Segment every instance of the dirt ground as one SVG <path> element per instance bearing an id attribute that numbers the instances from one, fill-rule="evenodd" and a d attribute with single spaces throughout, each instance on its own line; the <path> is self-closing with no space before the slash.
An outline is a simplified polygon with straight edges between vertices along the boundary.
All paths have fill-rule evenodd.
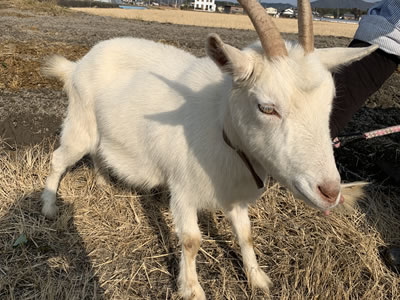
<path id="1" fill-rule="evenodd" d="M 4 253 L 15 258 L 14 264 L 5 265 L 0 254 L 0 299 L 68 299 L 107 299 L 176 299 L 176 265 L 179 255 L 175 237 L 168 236 L 169 227 L 164 224 L 170 220 L 163 192 L 152 205 L 140 199 L 143 215 L 134 213 L 119 224 L 112 220 L 112 208 L 98 220 L 98 226 L 110 234 L 106 238 L 95 236 L 101 241 L 100 246 L 81 237 L 91 229 L 88 223 L 78 227 L 80 220 L 72 217 L 74 206 L 67 196 L 64 209 L 72 213 L 51 226 L 40 218 L 38 211 L 38 196 L 48 165 L 48 149 L 53 148 L 67 104 L 67 99 L 59 83 L 42 77 L 39 71 L 41 62 L 48 55 L 57 53 L 74 60 L 80 58 L 97 42 L 114 37 L 129 36 L 149 39 L 174 45 L 199 56 L 205 55 L 204 42 L 211 28 L 196 27 L 94 16 L 58 8 L 40 8 L 20 0 L 15 2 L 3 0 L 0 4 L 0 148 L 4 161 L 22 162 L 27 169 L 32 162 L 34 172 L 29 181 L 21 171 L 21 182 L 36 186 L 28 192 L 21 188 L 1 186 L 0 193 L 9 199 L 17 189 L 16 200 L 4 206 L 0 216 L 0 250 L 2 242 L 8 245 Z M 399 197 L 400 133 L 368 141 L 358 141 L 336 150 L 337 163 L 344 181 L 365 180 L 372 182 L 370 192 L 381 199 L 374 209 L 366 207 L 357 216 L 357 220 L 346 220 L 344 226 L 328 225 L 321 225 L 340 245 L 357 244 L 362 254 L 355 254 L 352 246 L 324 254 L 332 254 L 337 261 L 332 265 L 324 265 L 324 256 L 315 257 L 313 247 L 326 252 L 323 240 L 307 240 L 300 246 L 306 251 L 297 257 L 278 249 L 286 249 L 286 240 L 275 241 L 264 232 L 256 218 L 270 218 L 269 226 L 274 226 L 273 221 L 291 223 L 301 215 L 297 210 L 305 208 L 293 199 L 285 204 L 278 202 L 276 212 L 252 210 L 256 234 L 255 243 L 269 245 L 261 262 L 270 269 L 274 281 L 281 281 L 272 292 L 273 298 L 288 299 L 338 299 L 339 292 L 329 289 L 338 284 L 343 291 L 339 299 L 396 299 L 400 294 L 397 288 L 390 285 L 400 283 L 398 276 L 382 264 L 378 247 L 390 244 L 400 245 L 400 235 L 392 230 L 398 228 L 400 212 Z M 228 226 L 218 214 L 213 216 L 207 215 L 202 229 L 208 233 L 199 268 L 204 268 L 201 278 L 209 276 L 204 288 L 216 299 L 262 299 L 267 296 L 248 290 L 238 257 L 239 250 L 226 241 L 235 239 L 222 233 Z M 400 73 L 396 72 L 369 100 L 349 125 L 345 132 L 366 131 L 400 124 Z M 125 224 L 130 222 L 139 226 L 141 217 L 150 223 L 149 231 L 157 234 L 150 242 L 145 241 L 137 250 L 142 256 L 125 255 L 131 239 L 139 238 L 127 233 L 126 239 L 113 235 L 115 228 L 140 235 L 140 231 Z M 324 269 L 336 272 L 339 264 L 350 264 L 341 255 L 350 255 L 355 263 L 364 265 L 356 275 L 366 281 L 357 283 L 338 282 L 323 273 Z M 31 239 L 26 249 L 10 248 L 10 239 L 15 239 L 17 232 L 23 232 L 25 222 L 48 227 L 39 238 Z M 240 48 L 257 39 L 254 31 L 222 29 L 211 29 L 220 35 L 225 42 Z M 351 40 L 343 37 L 316 36 L 316 47 L 346 46 Z M 148 274 L 145 262 L 136 262 L 141 268 L 121 271 L 121 267 L 143 257 L 152 257 L 152 273 Z M 116 191 L 95 192 L 95 196 L 105 199 L 111 194 L 129 199 L 129 190 L 121 188 Z M 225 271 L 217 266 L 221 260 L 229 260 L 233 275 L 225 272 L 222 277 L 230 280 L 227 287 L 218 274 Z M 81 188 L 88 179 L 86 164 L 74 174 L 79 178 L 77 186 Z M 161 229 L 158 221 L 148 220 L 148 213 L 155 209 L 162 210 L 155 219 L 166 218 Z M 146 243 L 163 245 L 156 253 L 143 253 Z M 20 171 L 4 164 L 1 169 L 10 171 L 10 181 Z M 296 274 L 286 278 L 278 266 L 288 259 L 285 272 Z M 36 267 L 43 263 L 44 257 L 49 267 L 42 272 L 35 273 Z M 113 242 L 125 245 L 119 253 L 112 252 Z M 362 232 L 362 237 L 377 237 L 374 241 L 357 239 L 355 231 Z M 312 234 L 317 223 L 306 223 L 305 231 Z M 307 267 L 307 263 L 313 264 L 323 276 L 317 276 Z M 62 241 L 63 250 L 56 255 L 53 244 Z M 320 221 L 316 213 L 307 211 L 308 216 Z M 280 233 L 290 235 L 290 229 L 282 227 Z M 379 216 L 378 211 L 386 211 L 386 221 Z M 340 271 L 345 278 L 355 270 Z M 61 280 L 59 290 L 49 286 Z M 39 265 L 29 264 L 25 260 L 39 260 Z M 69 235 L 75 235 L 74 245 L 69 244 Z M 26 274 L 41 274 L 33 281 Z M 275 195 L 288 195 L 278 187 Z M 351 227 L 356 228 L 352 234 L 342 230 Z M 296 39 L 296 35 L 284 34 L 285 38 Z M 26 272 L 18 273 L 15 268 L 26 268 Z M 109 262 L 117 259 L 119 268 Z M 18 218 L 20 210 L 29 212 Z M 70 191 L 69 198 L 79 197 Z M 270 195 L 266 200 L 276 203 Z M 295 211 L 290 208 L 291 203 L 297 207 Z M 20 225 L 12 227 L 10 221 Z M 49 277 L 48 282 L 39 276 Z M 54 240 L 45 242 L 49 236 Z M 101 200 L 96 208 L 101 209 Z M 44 243 L 38 246 L 38 240 Z"/>

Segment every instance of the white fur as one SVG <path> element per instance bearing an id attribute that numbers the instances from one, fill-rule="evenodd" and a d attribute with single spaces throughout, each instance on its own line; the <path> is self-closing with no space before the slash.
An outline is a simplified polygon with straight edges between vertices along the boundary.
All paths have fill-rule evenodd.
<path id="1" fill-rule="evenodd" d="M 183 249 L 179 282 L 180 290 L 185 299 L 206 299 L 197 278 L 195 258 L 200 240 L 200 231 L 197 224 L 197 210 L 221 207 L 231 220 L 242 250 L 245 270 L 252 286 L 268 289 L 272 282 L 258 266 L 251 241 L 251 231 L 247 211 L 248 204 L 255 201 L 264 191 L 257 189 L 254 179 L 237 153 L 223 141 L 223 128 L 232 143 L 246 154 L 261 177 L 273 176 L 299 196 L 319 209 L 326 210 L 336 205 L 339 198 L 340 180 L 333 156 L 328 123 L 334 91 L 334 84 L 329 69 L 337 66 L 329 57 L 329 49 L 304 56 L 303 48 L 296 45 L 287 44 L 289 56 L 270 60 L 265 57 L 258 42 L 242 51 L 225 44 L 214 34 L 208 38 L 207 50 L 210 57 L 197 58 L 188 53 L 170 46 L 133 38 L 120 38 L 102 42 L 76 63 L 57 56 L 50 59 L 44 69 L 47 74 L 63 80 L 69 99 L 68 113 L 63 125 L 60 147 L 54 152 L 51 171 L 42 196 L 44 214 L 50 218 L 56 215 L 56 193 L 61 175 L 84 155 L 89 154 L 95 158 L 97 171 L 100 158 L 119 177 L 133 185 L 148 188 L 161 185 L 168 186 L 171 193 L 171 209 Z M 338 189 L 337 201 L 329 203 L 321 195 L 317 186 L 329 185 Z M 273 105 L 281 117 L 261 113 L 257 104 Z M 365 55 L 367 50 L 346 60 L 346 50 L 340 50 L 338 62 L 345 63 Z"/>

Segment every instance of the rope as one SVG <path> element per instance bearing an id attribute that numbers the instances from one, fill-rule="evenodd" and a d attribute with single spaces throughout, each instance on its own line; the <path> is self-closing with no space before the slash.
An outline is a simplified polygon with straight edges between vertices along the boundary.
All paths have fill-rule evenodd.
<path id="1" fill-rule="evenodd" d="M 376 137 L 378 137 L 394 133 L 396 133 L 400 132 L 400 125 L 396 125 L 396 126 L 389 127 L 382 129 L 371 131 L 364 133 L 365 139 L 370 139 Z"/>
<path id="2" fill-rule="evenodd" d="M 352 133 L 343 135 L 338 137 L 334 139 L 332 143 L 335 148 L 338 148 L 350 142 L 361 140 L 365 139 L 365 140 L 377 137 L 379 137 L 395 133 L 400 133 L 400 125 L 395 125 L 397 126 L 393 126 L 381 129 L 371 131 L 363 133 Z"/>

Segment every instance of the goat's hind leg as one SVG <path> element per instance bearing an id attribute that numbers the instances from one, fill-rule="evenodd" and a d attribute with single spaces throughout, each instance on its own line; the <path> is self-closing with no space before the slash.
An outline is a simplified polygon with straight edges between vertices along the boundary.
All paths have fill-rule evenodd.
<path id="1" fill-rule="evenodd" d="M 96 177 L 96 185 L 101 186 L 106 186 L 109 181 L 110 183 L 110 178 L 109 174 L 107 170 L 104 166 L 98 153 L 94 153 L 96 154 L 91 154 L 92 162 L 93 160 L 95 179 Z"/>
<path id="2" fill-rule="evenodd" d="M 266 291 L 269 291 L 269 288 L 272 287 L 272 282 L 268 276 L 259 266 L 255 256 L 252 239 L 251 231 L 251 227 L 250 220 L 248 216 L 248 204 L 238 204 L 229 209 L 230 210 L 225 210 L 227 215 L 231 221 L 232 225 L 240 246 L 242 255 L 243 262 L 246 274 L 248 279 L 251 286 L 252 287 L 260 288 Z"/>
<path id="3" fill-rule="evenodd" d="M 70 119 L 65 122 L 61 137 L 60 146 L 54 151 L 51 163 L 51 170 L 46 182 L 44 190 L 41 196 L 42 204 L 42 214 L 49 218 L 54 218 L 58 212 L 58 208 L 56 205 L 56 195 L 60 180 L 67 168 L 73 165 L 86 154 L 89 153 L 93 144 L 93 135 L 90 135 L 87 127 L 82 125 L 79 121 L 73 122 L 74 120 Z"/>

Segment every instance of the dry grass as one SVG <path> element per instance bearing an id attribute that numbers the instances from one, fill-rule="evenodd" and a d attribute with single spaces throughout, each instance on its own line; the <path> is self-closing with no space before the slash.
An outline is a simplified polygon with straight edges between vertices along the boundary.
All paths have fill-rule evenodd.
<path id="1" fill-rule="evenodd" d="M 52 149 L 53 145 L 48 141 L 32 147 L 7 152 L 5 146 L 0 155 L 0 299 L 177 299 L 176 284 L 177 266 L 180 253 L 168 208 L 168 192 L 154 191 L 140 195 L 135 191 L 118 184 L 111 184 L 101 188 L 96 186 L 90 164 L 82 162 L 64 177 L 60 187 L 58 203 L 61 207 L 61 215 L 54 221 L 46 220 L 40 213 L 39 195 L 48 171 L 50 157 L 46 149 Z M 260 263 L 275 283 L 272 293 L 273 299 L 400 299 L 400 279 L 383 264 L 378 252 L 379 247 L 399 239 L 399 204 L 393 199 L 388 199 L 374 189 L 366 211 L 346 216 L 335 214 L 327 218 L 297 201 L 281 187 L 271 182 L 269 190 L 251 210 L 256 252 Z M 204 238 L 198 260 L 199 277 L 209 299 L 268 299 L 261 291 L 251 291 L 247 286 L 238 248 L 231 233 L 231 228 L 221 213 L 201 213 L 201 227 Z M 25 234 L 29 242 L 15 247 L 11 246 L 21 234 Z"/>
<path id="2" fill-rule="evenodd" d="M 209 13 L 193 11 L 152 9 L 146 10 L 128 10 L 116 8 L 104 9 L 106 8 L 72 8 L 74 10 L 101 16 L 109 16 L 119 18 L 133 19 L 147 21 L 153 21 L 162 23 L 166 23 L 212 27 L 255 30 L 247 15 L 233 15 L 214 13 Z M 314 23 L 314 34 L 319 35 L 341 36 L 352 38 L 358 26 L 359 25 L 353 24 L 335 23 L 316 21 Z M 278 18 L 273 20 L 281 32 L 290 33 L 297 33 L 297 20 L 291 19 Z"/>
<path id="3" fill-rule="evenodd" d="M 37 13 L 52 15 L 61 15 L 69 13 L 68 9 L 57 5 L 57 0 L 14 0 L 10 2 L 9 0 L 4 0 L 4 7 L 2 7 L 0 2 L 0 8 L 12 8 L 16 7 L 22 10 L 33 11 Z"/>
<path id="4" fill-rule="evenodd" d="M 37 41 L 21 42 L 13 41 L 12 43 L 0 43 L 0 88 L 14 90 L 23 88 L 28 89 L 42 88 L 47 85 L 54 87 L 61 88 L 61 84 L 57 81 L 44 78 L 40 73 L 40 66 L 49 53 L 62 55 L 70 59 L 75 59 L 84 55 L 88 51 L 87 47 L 80 45 L 76 45 L 57 42 L 47 43 L 43 41 Z M 30 26 L 24 29 L 28 32 L 31 31 L 38 31 L 38 27 Z"/>

